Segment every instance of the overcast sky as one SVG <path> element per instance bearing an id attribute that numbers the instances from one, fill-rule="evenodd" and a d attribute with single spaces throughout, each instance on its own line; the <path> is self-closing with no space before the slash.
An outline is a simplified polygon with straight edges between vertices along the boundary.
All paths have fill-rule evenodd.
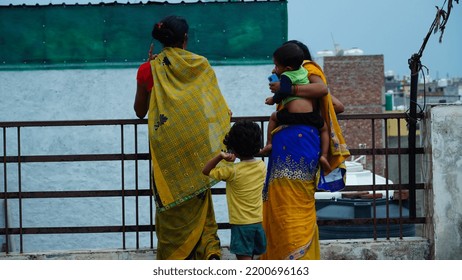
<path id="1" fill-rule="evenodd" d="M 410 76 L 408 61 L 411 55 L 419 51 L 434 19 L 437 11 L 436 6 L 446 9 L 448 0 L 388 0 L 384 1 L 370 0 L 288 0 L 289 34 L 289 39 L 297 39 L 307 44 L 315 57 L 318 51 L 329 50 L 334 50 L 334 43 L 344 50 L 359 48 L 367 55 L 384 54 L 385 71 L 392 71 L 401 78 L 404 75 Z M 433 78 L 462 77 L 462 3 L 458 4 L 453 0 L 453 8 L 443 38 L 442 44 L 438 42 L 440 33 L 432 34 L 423 53 L 421 61 L 429 70 L 429 75 Z M 36 4 L 86 3 L 115 2 L 112 0 L 0 0 L 1 5 L 10 4 Z M 119 0 L 120 3 L 139 3 L 141 0 Z M 196 0 L 187 0 L 184 2 L 196 2 Z M 173 3 L 181 0 L 173 0 Z"/>
<path id="2" fill-rule="evenodd" d="M 413 54 L 419 51 L 424 39 L 428 32 L 436 14 L 436 6 L 442 8 L 445 0 L 389 0 L 383 1 L 369 0 L 288 0 L 289 18 L 289 37 L 299 39 L 308 44 L 312 53 L 327 49 L 334 49 L 334 41 L 344 49 L 356 47 L 362 49 L 367 55 L 384 54 L 385 71 L 392 70 L 399 75 L 410 75 L 408 60 Z M 429 68 L 431 77 L 435 78 L 456 77 L 462 77 L 462 3 L 457 4 L 454 0 L 453 7 L 444 34 L 442 44 L 438 42 L 440 33 L 432 34 L 423 53 L 421 60 L 422 64 Z"/>

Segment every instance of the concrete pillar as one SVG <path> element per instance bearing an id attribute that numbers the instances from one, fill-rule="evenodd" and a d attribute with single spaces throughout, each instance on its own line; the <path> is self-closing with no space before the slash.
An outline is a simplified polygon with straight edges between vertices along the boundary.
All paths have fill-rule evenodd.
<path id="1" fill-rule="evenodd" d="M 426 213 L 428 220 L 425 231 L 427 236 L 433 244 L 433 253 L 436 260 L 462 260 L 462 105 L 436 105 L 430 106 L 427 110 L 427 118 L 423 128 L 424 132 L 423 137 L 425 151 L 427 156 L 428 170 L 423 169 L 424 176 L 427 176 L 426 193 L 427 210 Z"/>

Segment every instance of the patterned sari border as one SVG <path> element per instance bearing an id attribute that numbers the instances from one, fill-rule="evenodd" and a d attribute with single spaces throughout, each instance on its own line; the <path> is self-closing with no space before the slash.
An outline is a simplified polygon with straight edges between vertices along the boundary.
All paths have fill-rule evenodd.
<path id="1" fill-rule="evenodd" d="M 285 259 L 288 260 L 296 260 L 305 255 L 312 242 L 311 240 L 309 243 L 291 252 Z"/>
<path id="2" fill-rule="evenodd" d="M 172 208 L 186 201 L 203 193 L 221 181 L 215 180 L 212 181 L 212 182 L 194 192 L 189 195 L 186 196 L 171 203 L 162 207 L 161 207 L 158 205 L 156 205 L 157 211 L 159 212 L 163 212 Z"/>

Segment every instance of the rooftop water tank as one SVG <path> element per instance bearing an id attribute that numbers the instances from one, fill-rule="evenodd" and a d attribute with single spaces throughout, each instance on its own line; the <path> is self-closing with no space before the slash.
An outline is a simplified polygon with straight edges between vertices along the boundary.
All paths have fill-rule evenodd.
<path id="1" fill-rule="evenodd" d="M 409 211 L 407 207 L 407 200 L 401 201 L 402 207 L 401 213 L 400 208 L 399 200 L 393 198 L 393 191 L 359 192 L 342 191 L 338 192 L 315 192 L 317 216 L 317 220 L 336 220 L 360 218 L 372 218 L 374 214 L 374 204 L 376 208 L 375 218 L 387 218 L 394 219 L 401 217 L 409 217 Z M 325 225 L 319 226 L 319 235 L 321 240 L 334 239 L 345 239 L 374 238 L 374 229 L 375 231 L 375 237 L 382 238 L 386 237 L 415 236 L 415 224 L 390 224 L 379 224 L 375 225 L 369 224 L 345 225 Z M 376 185 L 386 185 L 387 179 L 371 172 L 370 170 L 364 169 L 361 163 L 354 161 L 346 161 L 346 186 L 359 185 L 372 185 L 374 176 Z M 394 182 L 388 180 L 389 185 Z M 375 195 L 375 199 L 369 198 Z"/>
<path id="2" fill-rule="evenodd" d="M 358 48 L 355 47 L 350 49 L 344 50 L 343 55 L 355 56 L 356 55 L 363 55 L 364 53 L 364 51 Z"/>
<path id="3" fill-rule="evenodd" d="M 388 211 L 388 218 L 393 220 L 402 217 L 409 217 L 409 209 L 403 206 L 401 212 L 399 202 L 387 198 L 375 199 L 353 199 L 347 198 L 343 199 L 331 200 L 329 204 L 324 204 L 322 208 L 317 208 L 317 220 L 336 220 L 360 218 L 372 218 L 374 214 L 374 204 L 376 209 L 375 218 L 387 218 Z M 415 236 L 415 224 L 391 224 L 375 224 L 377 225 L 369 224 L 341 225 L 327 225 L 319 226 L 319 232 L 320 240 L 337 239 L 377 238 L 396 237 L 408 237 Z"/>
<path id="4" fill-rule="evenodd" d="M 385 79 L 388 81 L 393 81 L 395 78 L 395 74 L 393 70 L 389 70 L 384 73 L 385 75 Z"/>
<path id="5" fill-rule="evenodd" d="M 318 51 L 317 54 L 319 57 L 333 56 L 335 55 L 334 51 L 330 50 L 321 50 L 323 51 Z"/>
<path id="6" fill-rule="evenodd" d="M 446 79 L 441 79 L 439 80 L 438 81 L 438 87 L 447 87 L 448 85 L 448 80 Z"/>

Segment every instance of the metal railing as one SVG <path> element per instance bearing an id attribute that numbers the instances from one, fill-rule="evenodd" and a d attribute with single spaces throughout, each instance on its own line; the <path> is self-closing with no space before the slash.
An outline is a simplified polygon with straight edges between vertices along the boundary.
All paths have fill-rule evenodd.
<path id="1" fill-rule="evenodd" d="M 0 240 L 3 244 L 3 252 L 17 251 L 21 253 L 28 251 L 27 246 L 32 240 L 30 236 L 93 234 L 116 234 L 122 242 L 116 248 L 154 248 L 155 231 L 154 218 L 154 207 L 150 185 L 150 159 L 147 141 L 147 120 L 123 120 L 88 120 L 60 121 L 0 122 L 2 148 L 0 158 L 2 163 L 0 184 L 0 202 L 3 202 L 0 218 Z M 347 186 L 346 191 L 371 191 L 373 215 L 368 218 L 336 219 L 318 219 L 318 226 L 341 226 L 372 225 L 375 239 L 378 225 L 390 225 L 425 224 L 425 219 L 416 215 L 403 215 L 401 211 L 399 217 L 391 217 L 388 213 L 388 198 L 386 203 L 387 213 L 385 218 L 376 217 L 376 192 L 383 191 L 396 193 L 400 210 L 407 201 L 410 209 L 416 209 L 416 200 L 410 201 L 402 194 L 406 191 L 413 192 L 423 188 L 423 184 L 408 185 L 403 178 L 402 170 L 406 169 L 406 165 L 401 164 L 402 157 L 409 155 L 409 149 L 401 146 L 400 122 L 408 117 L 403 113 L 391 113 L 387 114 L 339 115 L 339 121 L 342 126 L 348 126 L 349 122 L 361 121 L 370 123 L 370 148 L 349 148 L 353 157 L 361 156 L 366 157 L 374 173 L 378 166 L 382 166 L 387 183 L 383 185 L 376 184 L 374 175 L 372 185 L 363 185 Z M 108 225 L 90 225 L 83 223 L 79 225 L 70 225 L 38 224 L 35 216 L 40 215 L 46 222 L 53 222 L 59 216 L 60 208 L 52 213 L 37 213 L 46 201 L 57 200 L 60 207 L 66 207 L 70 199 L 79 199 L 80 203 L 88 200 L 97 205 L 109 198 L 114 206 L 114 217 Z M 81 186 L 74 189 L 73 184 L 77 184 L 72 171 L 62 176 L 68 179 L 57 181 L 49 178 L 50 174 L 60 174 L 65 163 L 78 163 L 79 167 L 91 165 L 90 169 L 96 177 L 104 177 L 104 173 L 118 174 L 117 184 L 103 180 L 96 180 L 96 185 Z M 388 184 L 388 171 L 391 157 L 397 157 L 398 171 L 398 180 Z M 397 144 L 392 147 L 388 141 L 388 122 L 396 122 L 398 127 Z M 247 119 L 257 122 L 263 129 L 266 125 L 269 117 L 233 117 L 232 121 Z M 96 139 L 105 138 L 102 149 L 91 149 L 93 145 L 98 146 Z M 383 144 L 379 147 L 375 144 L 377 135 L 385 135 Z M 213 196 L 225 194 L 225 188 L 213 188 Z M 226 222 L 218 222 L 219 230 L 228 230 L 230 225 Z M 62 142 L 78 141 L 76 145 L 60 146 Z M 59 140 L 54 141 L 48 131 L 54 131 Z M 73 213 L 71 220 L 88 214 Z M 108 128 L 103 137 L 92 136 Z M 111 163 L 102 171 L 97 171 L 104 163 Z M 415 154 L 423 154 L 423 149 L 417 146 Z M 85 147 L 92 152 L 73 151 Z M 20 248 L 11 249 L 13 241 Z M 44 137 L 48 139 L 44 145 L 40 142 Z M 377 124 L 383 124 L 379 127 L 380 133 L 376 133 Z M 86 132 L 78 132 L 83 128 L 90 129 Z M 45 180 L 45 182 L 31 180 L 36 178 Z M 47 171 L 36 171 L 37 166 Z M 52 152 L 57 147 L 58 152 Z M 100 152 L 106 149 L 110 152 Z M 80 142 L 80 138 L 87 139 Z M 399 236 L 403 236 L 401 229 Z"/>

